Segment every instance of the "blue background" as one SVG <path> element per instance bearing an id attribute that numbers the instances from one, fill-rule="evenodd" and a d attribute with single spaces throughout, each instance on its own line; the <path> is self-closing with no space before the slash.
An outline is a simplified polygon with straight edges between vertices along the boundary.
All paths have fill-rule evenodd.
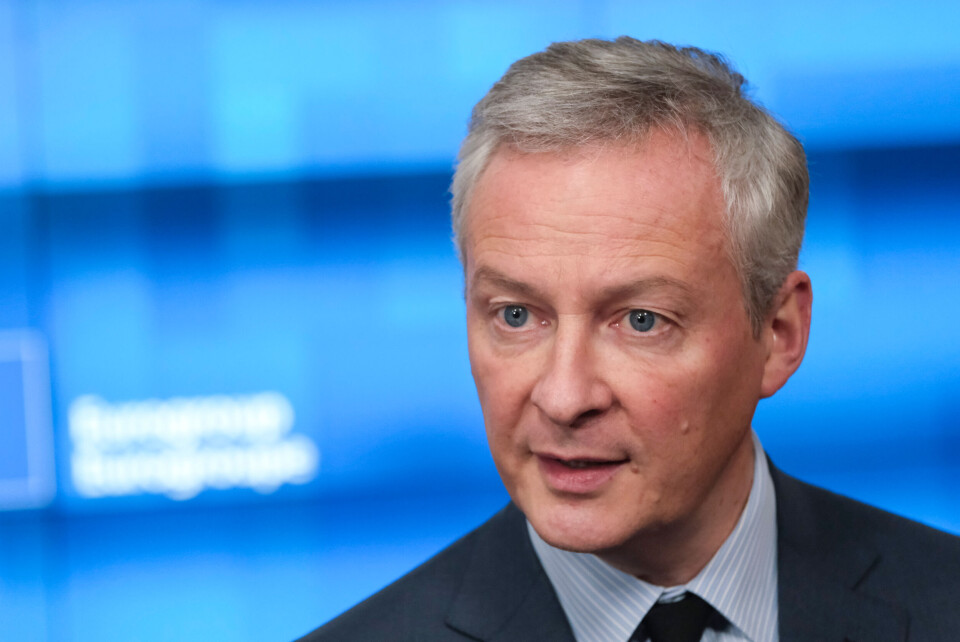
<path id="1" fill-rule="evenodd" d="M 198 0 L 0 1 L 0 329 L 35 328 L 49 342 L 58 497 L 46 507 L 0 513 L 0 640 L 290 640 L 354 603 L 483 520 L 506 499 L 488 455 L 466 356 L 460 271 L 449 241 L 447 203 L 450 168 L 471 107 L 513 60 L 561 39 L 625 33 L 724 51 L 756 86 L 755 95 L 799 134 L 809 151 L 812 185 L 807 241 L 800 261 L 815 281 L 815 315 L 809 354 L 799 373 L 775 398 L 761 403 L 754 425 L 775 462 L 790 473 L 954 532 L 960 532 L 960 300 L 960 15 L 953 2 L 592 2 L 204 1 Z M 86 499 L 71 484 L 68 407 L 80 395 L 95 394 L 110 402 L 183 396 L 239 395 L 279 390 L 296 408 L 295 431 L 315 441 L 323 459 L 315 480 L 266 494 L 244 489 L 210 490 L 181 503 L 158 494 Z"/>
<path id="2" fill-rule="evenodd" d="M 0 362 L 0 389 L 5 393 L 0 399 L 0 416 L 3 420 L 0 430 L 0 441 L 3 445 L 0 455 L 0 479 L 6 480 L 26 478 L 29 474 L 27 463 L 26 424 L 24 402 L 22 364 L 18 361 Z"/>

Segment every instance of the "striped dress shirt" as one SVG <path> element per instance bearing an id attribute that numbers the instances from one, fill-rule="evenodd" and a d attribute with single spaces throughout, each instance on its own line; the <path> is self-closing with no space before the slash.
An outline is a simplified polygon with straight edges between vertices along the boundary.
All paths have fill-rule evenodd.
<path id="1" fill-rule="evenodd" d="M 591 554 L 569 552 L 552 547 L 541 539 L 528 522 L 527 526 L 534 548 L 556 592 L 578 642 L 627 642 L 642 619 L 657 601 L 675 601 L 688 591 L 698 595 L 714 607 L 731 624 L 721 631 L 706 629 L 701 642 L 778 642 L 776 531 L 775 492 L 766 459 L 755 432 L 753 436 L 755 457 L 753 482 L 747 503 L 734 529 L 714 556 L 695 578 L 683 586 L 661 587 L 645 582 L 618 570 Z"/>

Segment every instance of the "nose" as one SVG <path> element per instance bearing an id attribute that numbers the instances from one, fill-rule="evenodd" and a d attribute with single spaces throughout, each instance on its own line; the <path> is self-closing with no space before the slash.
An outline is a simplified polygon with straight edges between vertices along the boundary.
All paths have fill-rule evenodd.
<path id="1" fill-rule="evenodd" d="M 561 319 L 543 370 L 531 393 L 531 401 L 551 422 L 564 427 L 580 427 L 591 419 L 604 413 L 613 404 L 613 394 L 603 375 L 588 324 L 571 321 L 565 325 Z"/>

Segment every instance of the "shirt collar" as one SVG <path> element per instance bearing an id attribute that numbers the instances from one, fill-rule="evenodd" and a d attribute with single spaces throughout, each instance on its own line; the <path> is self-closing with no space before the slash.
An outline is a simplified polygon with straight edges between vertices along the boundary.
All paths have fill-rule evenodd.
<path id="1" fill-rule="evenodd" d="M 621 642 L 627 639 L 656 601 L 676 599 L 685 591 L 693 592 L 708 602 L 748 639 L 755 641 L 777 640 L 777 586 L 775 493 L 767 462 L 758 438 L 754 432 L 753 437 L 755 456 L 753 482 L 747 503 L 734 529 L 700 573 L 684 586 L 664 588 L 645 582 L 618 570 L 591 554 L 570 552 L 552 547 L 540 538 L 528 522 L 528 531 L 535 550 L 556 592 L 577 640 Z"/>

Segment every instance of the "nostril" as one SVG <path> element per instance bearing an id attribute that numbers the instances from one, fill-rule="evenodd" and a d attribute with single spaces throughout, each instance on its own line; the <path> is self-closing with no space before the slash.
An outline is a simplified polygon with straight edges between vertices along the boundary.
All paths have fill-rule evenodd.
<path id="1" fill-rule="evenodd" d="M 592 409 L 582 413 L 573 420 L 569 425 L 574 428 L 580 427 L 588 422 L 592 419 L 601 415 L 603 411 L 599 409 Z"/>

